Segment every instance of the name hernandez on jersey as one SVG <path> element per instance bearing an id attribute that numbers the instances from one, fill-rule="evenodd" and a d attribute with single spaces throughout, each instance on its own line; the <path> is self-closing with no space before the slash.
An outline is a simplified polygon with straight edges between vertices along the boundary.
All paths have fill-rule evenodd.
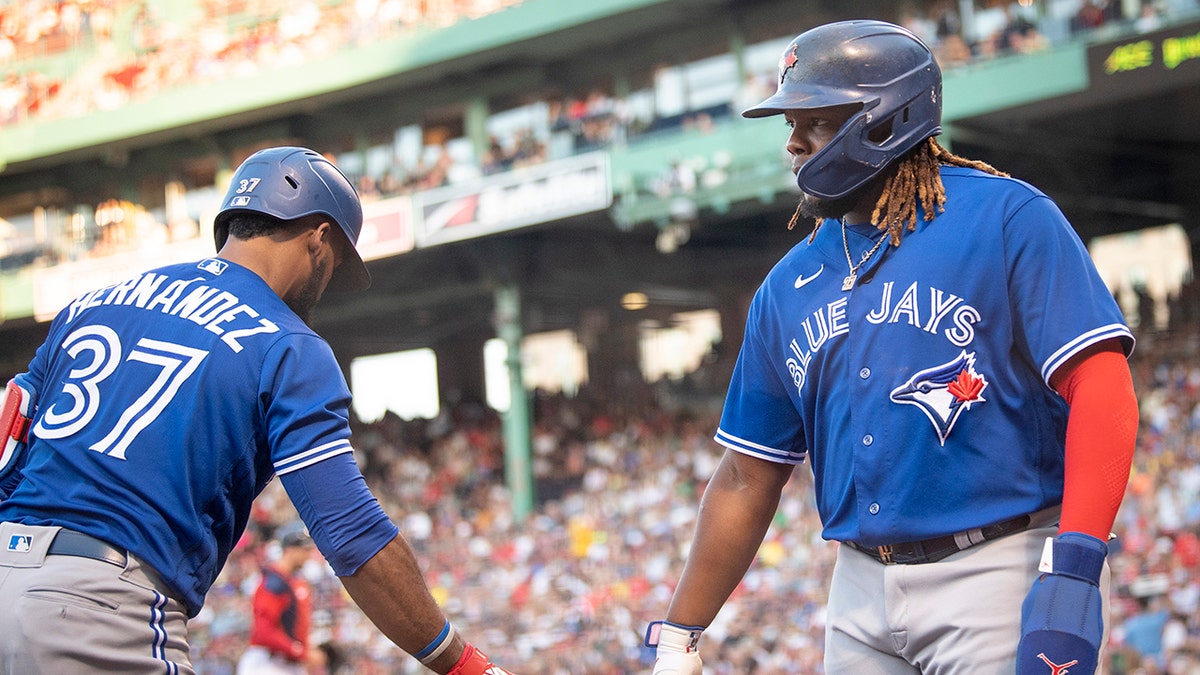
<path id="1" fill-rule="evenodd" d="M 99 308 L 133 308 L 190 322 L 213 334 L 235 354 L 244 350 L 243 341 L 252 336 L 278 334 L 282 328 L 232 292 L 218 285 L 230 263 L 212 257 L 196 263 L 194 268 L 208 275 L 188 278 L 185 265 L 143 272 L 127 280 L 80 296 L 60 313 L 66 333 L 59 346 L 74 364 L 63 380 L 61 390 L 65 395 L 49 405 L 32 430 L 36 437 L 45 440 L 69 438 L 95 422 L 101 401 L 115 394 L 141 393 L 123 407 L 123 413 L 107 434 L 87 447 L 121 461 L 139 434 L 166 411 L 185 384 L 210 355 L 209 340 L 181 342 L 182 333 L 166 324 L 154 332 L 172 339 L 158 339 L 107 322 L 117 320 L 111 313 L 91 323 L 86 318 Z M 144 374 L 131 378 L 131 367 L 122 363 L 140 363 Z M 121 326 L 130 326 L 134 318 L 121 319 Z M 125 373 L 121 378 L 112 377 L 119 368 Z M 278 302 L 274 296 L 266 296 L 272 305 Z"/>
<path id="2" fill-rule="evenodd" d="M 118 305 L 138 308 L 188 320 L 220 336 L 221 342 L 237 353 L 243 350 L 240 340 L 254 335 L 277 333 L 279 326 L 248 305 L 231 292 L 199 283 L 205 281 L 204 277 L 174 280 L 162 287 L 168 275 L 149 271 L 112 286 L 96 290 L 79 297 L 68 306 L 67 321 L 71 322 L 81 313 L 89 309 L 106 305 Z M 224 270 L 225 261 L 210 259 L 200 262 L 201 269 Z"/>

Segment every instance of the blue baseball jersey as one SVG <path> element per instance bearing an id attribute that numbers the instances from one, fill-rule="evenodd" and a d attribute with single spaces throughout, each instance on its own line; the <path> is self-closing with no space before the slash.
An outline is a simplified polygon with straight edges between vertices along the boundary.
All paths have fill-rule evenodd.
<path id="1" fill-rule="evenodd" d="M 126 549 L 148 563 L 180 595 L 193 617 L 247 523 L 253 500 L 276 474 L 284 474 L 351 451 L 348 412 L 350 393 L 329 345 L 306 325 L 256 273 L 227 261 L 215 258 L 148 271 L 118 284 L 83 295 L 59 313 L 22 379 L 36 391 L 37 406 L 20 484 L 0 505 L 0 520 L 69 527 Z"/>
<path id="2" fill-rule="evenodd" d="M 797 464 L 808 458 L 815 476 L 815 496 L 825 538 L 873 545 L 925 539 L 983 526 L 1062 503 L 1067 404 L 1048 384 L 1056 369 L 1088 345 L 1118 337 L 1129 354 L 1134 341 L 1116 301 L 1099 276 L 1082 242 L 1052 200 L 1026 183 L 966 168 L 942 167 L 947 197 L 944 213 L 906 233 L 897 248 L 885 242 L 858 272 L 858 282 L 849 292 L 842 289 L 849 270 L 841 226 L 831 221 L 787 253 L 766 277 L 751 303 L 744 338 L 715 440 L 730 449 L 770 461 Z M 885 234 L 866 223 L 847 226 L 848 249 L 855 262 Z"/>

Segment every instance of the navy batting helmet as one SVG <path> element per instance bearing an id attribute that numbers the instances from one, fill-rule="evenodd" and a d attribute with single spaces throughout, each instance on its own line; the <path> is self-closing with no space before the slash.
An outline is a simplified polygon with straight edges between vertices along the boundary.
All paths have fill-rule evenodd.
<path id="1" fill-rule="evenodd" d="M 361 203 L 353 185 L 334 165 L 317 152 L 301 147 L 275 147 L 258 151 L 246 159 L 235 172 L 214 222 L 214 233 L 218 252 L 228 239 L 228 217 L 239 212 L 263 213 L 283 220 L 290 220 L 314 214 L 322 214 L 338 225 L 350 244 L 344 261 L 334 271 L 329 284 L 331 290 L 361 290 L 370 286 L 370 276 L 356 248 L 363 222 Z"/>
<path id="2" fill-rule="evenodd" d="M 313 541 L 306 526 L 300 521 L 293 521 L 280 526 L 275 533 L 275 537 L 279 540 L 280 546 L 284 548 L 291 547 L 308 547 L 313 545 Z"/>
<path id="3" fill-rule="evenodd" d="M 799 35 L 786 47 L 780 61 L 777 93 L 741 113 L 748 119 L 780 114 L 785 111 L 859 103 L 863 107 L 844 124 L 835 138 L 805 163 L 797 174 L 797 183 L 802 190 L 818 197 L 832 199 L 843 197 L 881 173 L 888 164 L 929 137 L 941 133 L 942 76 L 932 52 L 918 37 L 900 26 L 876 20 L 850 20 L 818 26 Z M 870 138 L 872 132 L 891 124 L 887 137 L 877 141 Z"/>

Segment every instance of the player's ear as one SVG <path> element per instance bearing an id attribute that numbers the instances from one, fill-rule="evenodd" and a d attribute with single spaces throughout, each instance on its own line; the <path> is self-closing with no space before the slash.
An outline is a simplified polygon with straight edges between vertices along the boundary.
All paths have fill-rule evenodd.
<path id="1" fill-rule="evenodd" d="M 306 235 L 306 241 L 310 254 L 314 255 L 318 255 L 326 243 L 329 243 L 332 236 L 331 227 L 331 223 L 327 220 L 318 220 L 309 224 L 309 228 Z"/>

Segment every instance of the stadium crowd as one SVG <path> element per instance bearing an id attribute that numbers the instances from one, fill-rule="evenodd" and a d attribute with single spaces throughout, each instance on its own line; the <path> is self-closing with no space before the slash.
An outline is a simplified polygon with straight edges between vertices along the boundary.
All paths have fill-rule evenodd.
<path id="1" fill-rule="evenodd" d="M 171 88 L 248 75 L 283 64 L 314 60 L 330 53 L 419 30 L 442 28 L 462 20 L 478 18 L 516 4 L 521 0 L 449 0 L 418 2 L 387 0 L 285 2 L 229 0 L 204 0 L 175 7 L 143 0 L 34 0 L 0 7 L 0 64 L 11 67 L 0 89 L 0 124 L 83 114 L 146 99 Z M 896 19 L 918 33 L 938 52 L 939 60 L 948 68 L 979 59 L 1043 49 L 1049 42 L 1036 25 L 1037 14 L 1028 3 L 995 4 L 977 11 L 966 26 L 955 1 L 904 2 Z M 1136 16 L 1128 16 L 1121 0 L 1081 0 L 1069 24 L 1071 34 L 1131 22 L 1140 30 L 1153 29 L 1162 13 L 1187 13 L 1187 1 L 1139 0 Z"/>
<path id="2" fill-rule="evenodd" d="M 8 73 L 0 89 L 0 125 L 39 119 L 79 116 L 147 99 L 181 85 L 195 85 L 251 75 L 285 65 L 315 61 L 334 52 L 396 36 L 447 27 L 459 21 L 477 18 L 519 4 L 522 0 L 429 0 L 421 3 L 402 0 L 307 0 L 299 3 L 276 0 L 197 0 L 193 2 L 169 3 L 141 0 L 33 0 L 0 4 L 0 63 Z"/>
<path id="3" fill-rule="evenodd" d="M 653 652 L 639 646 L 644 625 L 664 613 L 690 538 L 699 498 L 721 452 L 713 440 L 722 392 L 718 386 L 696 384 L 721 380 L 711 363 L 681 382 L 664 381 L 611 395 L 585 389 L 573 397 L 542 392 L 534 395 L 533 448 L 537 503 L 527 522 L 516 522 L 504 483 L 501 421 L 494 411 L 470 402 L 445 407 L 436 419 L 404 420 L 390 413 L 377 421 L 355 423 L 355 446 L 367 479 L 427 565 L 429 583 L 455 623 L 477 638 L 495 658 L 528 675 L 610 675 L 648 671 Z M 1196 320 L 1197 286 L 1192 282 L 1170 328 L 1142 330 L 1131 362 L 1141 410 L 1138 448 L 1111 555 L 1114 589 L 1108 660 L 1110 675 L 1195 675 L 1200 671 L 1200 324 Z M 825 587 L 838 545 L 821 539 L 811 496 L 811 473 L 806 466 L 796 470 L 754 566 L 706 634 L 703 654 L 710 674 L 796 675 L 821 672 Z M 296 516 L 276 481 L 260 499 L 251 527 L 211 592 L 208 607 L 191 626 L 198 673 L 229 674 L 245 643 L 257 570 L 272 551 L 271 531 Z M 305 572 L 316 589 L 313 643 L 334 645 L 343 665 L 335 673 L 416 673 L 416 663 L 386 642 L 351 604 L 318 556 Z"/>
<path id="4" fill-rule="evenodd" d="M 0 6 L 0 61 L 9 71 L 0 88 L 0 125 L 29 120 L 81 115 L 146 99 L 172 88 L 244 76 L 288 64 L 317 60 L 333 52 L 477 18 L 520 4 L 521 0 L 382 0 L 282 2 L 278 0 L 200 0 L 171 4 L 149 0 L 32 0 Z M 923 37 L 938 53 L 939 59 L 947 68 L 1003 54 L 1037 51 L 1050 43 L 1036 24 L 1039 12 L 1028 2 L 988 3 L 965 21 L 955 0 L 912 0 L 902 4 L 898 17 L 880 17 L 900 21 Z M 1132 21 L 1141 29 L 1151 28 L 1159 15 L 1187 9 L 1185 0 L 1079 0 L 1068 23 L 1072 34 Z M 1063 12 L 1057 5 L 1041 10 L 1048 15 Z M 1137 4 L 1137 12 L 1125 8 Z"/>
<path id="5" fill-rule="evenodd" d="M 6 69 L 0 84 L 0 125 L 82 115 L 148 99 L 177 87 L 235 78 L 314 59 L 354 46 L 447 26 L 519 5 L 522 0 L 380 0 L 283 2 L 279 0 L 193 0 L 172 4 L 142 0 L 29 0 L 0 6 L 0 62 Z M 610 83 L 590 82 L 524 106 L 524 111 L 497 111 L 497 117 L 524 112 L 528 123 L 492 132 L 481 148 L 451 129 L 413 127 L 419 148 L 377 147 L 369 151 L 382 161 L 364 161 L 358 149 L 333 156 L 367 200 L 417 192 L 606 147 L 666 129 L 708 129 L 723 117 L 735 117 L 745 101 L 761 100 L 772 79 L 777 48 L 771 44 L 770 58 L 754 67 L 743 83 L 729 82 L 729 101 L 694 104 L 666 83 L 679 81 L 693 64 L 671 64 L 653 75 L 655 86 L 616 97 Z M 947 71 L 999 56 L 1033 52 L 1074 36 L 1105 31 L 1148 31 L 1168 20 L 1200 14 L 1200 0 L 1065 0 L 1036 7 L 1026 3 L 990 3 L 964 18 L 954 0 L 912 0 L 898 5 L 894 18 L 927 40 Z M 166 194 L 162 204 L 122 204 L 127 218 L 106 223 L 87 214 L 91 209 L 69 195 L 32 213 L 0 213 L 0 266 L 3 271 L 128 251 L 140 242 L 195 236 L 202 213 L 179 214 Z M 176 184 L 193 196 L 205 194 L 212 186 Z M 96 213 L 110 200 L 101 196 Z"/>

